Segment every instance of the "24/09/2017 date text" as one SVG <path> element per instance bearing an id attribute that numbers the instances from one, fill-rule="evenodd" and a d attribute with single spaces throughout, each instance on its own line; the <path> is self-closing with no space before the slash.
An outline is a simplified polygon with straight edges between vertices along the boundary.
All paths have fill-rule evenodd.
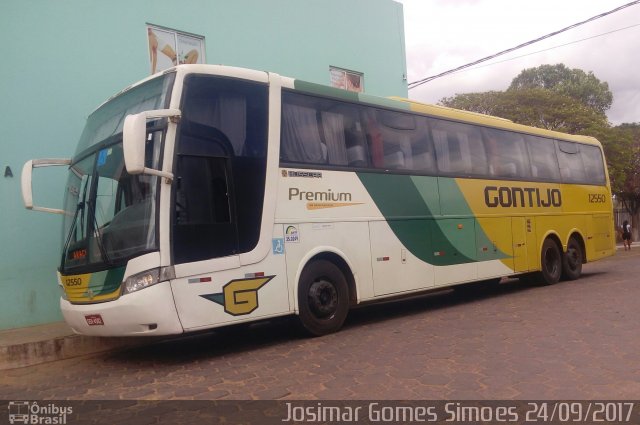
<path id="1" fill-rule="evenodd" d="M 554 421 L 569 422 L 629 422 L 633 414 L 634 402 L 544 402 L 527 402 L 526 422 L 550 422 Z"/>

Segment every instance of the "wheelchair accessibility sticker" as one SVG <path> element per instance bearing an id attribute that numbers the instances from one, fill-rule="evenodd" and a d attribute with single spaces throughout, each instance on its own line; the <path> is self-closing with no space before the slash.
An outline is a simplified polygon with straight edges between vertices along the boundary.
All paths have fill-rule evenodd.
<path id="1" fill-rule="evenodd" d="M 274 255 L 283 255 L 284 253 L 284 238 L 275 238 L 273 239 L 272 240 L 272 250 Z"/>

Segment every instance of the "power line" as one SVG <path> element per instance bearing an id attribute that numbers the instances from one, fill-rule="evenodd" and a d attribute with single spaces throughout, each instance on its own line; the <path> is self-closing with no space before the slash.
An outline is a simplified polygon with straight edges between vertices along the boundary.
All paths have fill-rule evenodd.
<path id="1" fill-rule="evenodd" d="M 482 65 L 454 72 L 451 74 L 465 71 L 469 71 L 506 62 L 517 59 L 536 54 L 552 50 L 592 39 L 600 37 L 628 29 L 640 26 L 640 23 L 625 27 L 581 39 L 554 46 L 544 49 L 528 53 L 521 55 L 508 58 L 503 60 L 497 61 Z"/>
<path id="2" fill-rule="evenodd" d="M 487 61 L 538 42 L 577 27 L 601 18 L 626 8 L 640 3 L 640 0 L 636 0 L 618 7 L 614 9 L 592 17 L 586 20 L 582 21 L 532 40 L 526 42 L 511 48 L 499 52 L 453 69 L 419 80 L 412 82 L 408 84 L 408 89 L 413 89 L 423 84 L 438 78 Z"/>

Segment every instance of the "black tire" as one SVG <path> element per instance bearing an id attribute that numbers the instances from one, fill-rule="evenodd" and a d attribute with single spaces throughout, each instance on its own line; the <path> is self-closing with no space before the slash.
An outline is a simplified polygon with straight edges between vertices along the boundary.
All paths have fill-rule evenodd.
<path id="1" fill-rule="evenodd" d="M 543 244 L 541 254 L 541 271 L 539 274 L 539 283 L 542 285 L 551 285 L 557 283 L 560 279 L 562 272 L 562 268 L 563 256 L 561 251 L 557 244 L 551 239 L 547 238 Z"/>
<path id="2" fill-rule="evenodd" d="M 583 261 L 583 252 L 581 244 L 576 239 L 572 237 L 568 243 L 566 252 L 563 256 L 562 271 L 562 280 L 577 280 L 581 275 Z"/>
<path id="3" fill-rule="evenodd" d="M 308 264 L 301 274 L 298 291 L 299 319 L 303 329 L 308 333 L 314 336 L 321 336 L 338 331 L 345 321 L 349 308 L 349 293 L 346 279 L 341 270 L 332 262 L 325 260 L 315 260 Z"/>

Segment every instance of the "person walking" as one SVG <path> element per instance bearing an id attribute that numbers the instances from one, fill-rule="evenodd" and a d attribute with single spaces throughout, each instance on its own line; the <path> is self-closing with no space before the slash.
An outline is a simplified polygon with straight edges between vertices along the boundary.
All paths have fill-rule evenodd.
<path id="1" fill-rule="evenodd" d="M 623 223 L 622 228 L 622 237 L 625 251 L 627 250 L 631 250 L 631 226 L 626 219 Z"/>

